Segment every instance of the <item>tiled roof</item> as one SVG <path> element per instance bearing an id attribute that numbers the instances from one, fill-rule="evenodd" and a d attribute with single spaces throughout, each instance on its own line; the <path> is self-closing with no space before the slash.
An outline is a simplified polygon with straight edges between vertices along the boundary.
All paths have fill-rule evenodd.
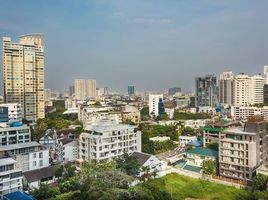
<path id="1" fill-rule="evenodd" d="M 135 152 L 131 155 L 135 157 L 136 157 L 140 166 L 142 166 L 151 156 L 152 155 L 140 152 Z"/>

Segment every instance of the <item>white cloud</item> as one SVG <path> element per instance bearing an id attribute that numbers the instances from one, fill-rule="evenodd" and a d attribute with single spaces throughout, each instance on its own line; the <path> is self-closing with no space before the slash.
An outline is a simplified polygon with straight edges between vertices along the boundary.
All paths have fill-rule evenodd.
<path id="1" fill-rule="evenodd" d="M 138 18 L 134 19 L 135 24 L 136 23 L 143 24 L 167 24 L 171 23 L 171 20 L 169 19 L 164 18 L 160 19 L 146 18 Z"/>

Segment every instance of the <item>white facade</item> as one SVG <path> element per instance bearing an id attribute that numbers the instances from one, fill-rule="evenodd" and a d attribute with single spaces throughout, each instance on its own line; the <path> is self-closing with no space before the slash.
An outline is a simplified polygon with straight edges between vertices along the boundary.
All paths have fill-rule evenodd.
<path id="1" fill-rule="evenodd" d="M 202 127 L 205 127 L 206 125 L 210 120 L 208 119 L 199 119 L 195 120 L 185 120 L 184 125 L 185 127 L 189 127 L 193 129 L 198 129 Z"/>
<path id="2" fill-rule="evenodd" d="M 22 125 L 24 126 L 14 127 L 10 127 L 0 128 L 0 146 L 7 145 L 22 143 L 26 143 L 31 141 L 31 134 L 30 127 L 26 126 L 28 125 Z"/>
<path id="3" fill-rule="evenodd" d="M 23 187 L 22 182 L 22 171 L 20 168 L 16 167 L 16 162 L 14 159 L 10 158 L 1 158 L 0 161 L 0 198 L 4 195 L 10 193 L 18 191 L 22 191 Z"/>
<path id="4" fill-rule="evenodd" d="M 77 140 L 72 140 L 72 141 L 65 144 L 62 143 L 63 153 L 63 160 L 67 162 L 71 162 L 76 161 L 79 157 L 79 141 Z"/>
<path id="5" fill-rule="evenodd" d="M 152 115 L 157 116 L 159 115 L 159 105 L 158 105 L 161 98 L 163 101 L 163 94 L 150 94 L 149 97 L 149 113 L 150 115 L 154 114 Z"/>
<path id="6" fill-rule="evenodd" d="M 165 136 L 159 137 L 161 136 L 155 136 L 157 137 L 153 137 L 149 138 L 149 140 L 158 142 L 162 142 L 170 140 L 170 137 Z"/>
<path id="7" fill-rule="evenodd" d="M 189 143 L 193 141 L 197 140 L 196 136 L 179 136 L 179 142 L 180 146 L 184 146 L 183 147 L 187 145 Z"/>
<path id="8" fill-rule="evenodd" d="M 102 124 L 104 125 L 94 126 L 90 129 L 91 133 L 81 133 L 79 139 L 79 156 L 81 161 L 97 160 L 110 159 L 124 154 L 122 153 L 131 153 L 135 151 L 141 152 L 141 132 L 136 130 L 136 126 L 132 126 L 124 124 Z"/>
<path id="9" fill-rule="evenodd" d="M 27 143 L 23 143 L 4 146 L 0 146 L 0 157 L 3 156 L 8 153 L 10 157 L 17 161 L 16 165 L 20 168 L 21 168 L 23 172 L 40 168 L 49 166 L 49 150 L 43 147 L 43 146 L 36 142 L 29 142 Z"/>
<path id="10" fill-rule="evenodd" d="M 165 111 L 166 113 L 169 117 L 169 119 L 173 119 L 175 110 L 174 108 L 165 108 Z"/>
<path id="11" fill-rule="evenodd" d="M 234 105 L 239 106 L 247 106 L 259 103 L 263 103 L 263 88 L 266 81 L 266 79 L 259 75 L 256 75 L 251 77 L 247 75 L 241 74 L 236 76 L 235 75 L 233 90 L 233 101 Z"/>
<path id="12" fill-rule="evenodd" d="M 235 119 L 235 120 L 242 119 L 246 119 L 251 116 L 258 115 L 262 115 L 266 121 L 267 119 L 268 121 L 268 106 L 261 107 L 237 106 L 232 106 L 231 109 L 231 117 Z"/>
<path id="13" fill-rule="evenodd" d="M 22 121 L 22 114 L 23 116 L 21 104 L 17 103 L 6 103 L 4 104 L 0 104 L 0 107 L 7 107 L 8 109 L 9 122 L 13 122 Z"/>

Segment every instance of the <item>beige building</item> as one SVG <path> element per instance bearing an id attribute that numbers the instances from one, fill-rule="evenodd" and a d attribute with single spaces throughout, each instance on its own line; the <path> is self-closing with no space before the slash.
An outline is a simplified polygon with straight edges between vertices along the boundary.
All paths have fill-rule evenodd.
<path id="1" fill-rule="evenodd" d="M 130 122 L 134 124 L 139 124 L 141 119 L 140 115 L 140 111 L 134 106 L 126 105 L 127 106 L 122 107 L 122 118 L 123 122 Z"/>
<path id="2" fill-rule="evenodd" d="M 79 79 L 75 79 L 74 90 L 75 88 L 75 99 L 80 100 L 86 100 L 88 98 L 95 98 L 96 96 L 96 80 L 90 79 L 92 80 Z"/>
<path id="3" fill-rule="evenodd" d="M 40 118 L 45 118 L 44 103 L 44 53 L 43 34 L 28 34 L 20 37 L 19 43 L 12 42 L 10 37 L 3 37 L 3 69 L 4 91 L 4 99 L 6 103 L 20 103 L 22 106 L 22 112 L 24 118 L 30 121 L 35 121 Z"/>
<path id="4" fill-rule="evenodd" d="M 222 137 L 219 137 L 219 171 L 220 175 L 225 177 L 243 180 L 252 180 L 256 172 L 256 170 L 262 163 L 266 162 L 267 152 L 267 135 L 266 137 L 264 122 L 262 121 L 249 121 L 251 122 L 246 122 L 244 128 L 236 128 L 228 129 L 222 132 L 223 134 L 220 133 Z"/>
<path id="5" fill-rule="evenodd" d="M 266 79 L 259 75 L 251 76 L 252 77 L 242 74 L 235 76 L 234 80 L 233 89 L 233 102 L 235 106 L 247 106 L 259 103 L 263 103 L 263 88 L 266 81 Z"/>

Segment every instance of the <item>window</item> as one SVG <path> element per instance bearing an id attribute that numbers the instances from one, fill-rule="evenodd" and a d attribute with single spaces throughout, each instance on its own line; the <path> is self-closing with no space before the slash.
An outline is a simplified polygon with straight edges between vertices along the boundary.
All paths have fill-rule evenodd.
<path id="1" fill-rule="evenodd" d="M 33 156 L 33 158 L 36 158 L 36 153 L 34 153 Z"/>
<path id="2" fill-rule="evenodd" d="M 36 164 L 36 161 L 33 161 L 33 165 L 35 168 Z"/>
<path id="3" fill-rule="evenodd" d="M 43 160 L 40 160 L 39 162 L 39 166 L 42 167 L 43 165 Z"/>
<path id="4" fill-rule="evenodd" d="M 39 158 L 43 158 L 43 152 L 40 152 L 39 154 Z"/>

